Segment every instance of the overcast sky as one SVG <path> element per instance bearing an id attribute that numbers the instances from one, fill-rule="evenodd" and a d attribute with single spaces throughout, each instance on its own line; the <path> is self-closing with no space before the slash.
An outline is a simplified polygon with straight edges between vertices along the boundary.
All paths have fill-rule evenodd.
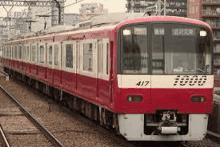
<path id="1" fill-rule="evenodd" d="M 97 2 L 98 3 L 102 3 L 105 10 L 107 8 L 111 14 L 111 12 L 125 12 L 126 10 L 126 6 L 125 8 L 126 2 L 126 0 L 83 0 L 82 2 L 75 4 L 65 8 L 65 13 L 79 13 L 79 9 L 80 9 L 82 3 L 93 3 Z M 0 17 L 5 17 L 7 13 L 6 12 L 2 6 L 0 6 Z M 21 11 L 23 9 L 27 9 L 27 7 L 20 7 L 16 6 L 18 7 L 13 7 L 11 11 Z M 71 4 L 75 2 L 76 0 L 66 0 L 65 4 L 66 6 Z M 11 7 L 6 7 L 7 10 L 10 10 Z M 81 0 L 78 0 L 79 1 Z"/>

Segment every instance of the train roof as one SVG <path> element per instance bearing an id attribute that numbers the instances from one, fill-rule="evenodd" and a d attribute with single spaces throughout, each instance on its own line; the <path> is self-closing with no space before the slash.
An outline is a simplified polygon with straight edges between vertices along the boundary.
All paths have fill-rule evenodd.
<path id="1" fill-rule="evenodd" d="M 92 28 L 96 29 L 94 30 L 101 28 L 99 27 L 108 28 L 120 28 L 121 26 L 135 22 L 149 22 L 153 21 L 168 22 L 185 22 L 193 24 L 203 25 L 205 26 L 212 31 L 211 27 L 206 23 L 205 22 L 193 19 L 181 17 L 171 16 L 148 16 L 148 14 L 142 13 L 107 13 L 109 14 L 105 14 L 93 17 L 86 21 L 78 23 L 76 26 L 64 26 L 66 25 L 57 26 L 49 28 L 48 29 L 37 33 L 33 32 L 29 33 L 24 36 L 24 38 L 41 36 L 44 35 L 55 33 L 60 33 L 62 34 L 67 32 L 71 32 L 75 31 L 78 32 L 80 31 L 85 32 L 88 28 L 93 30 Z M 81 31 L 83 30 L 85 30 L 85 31 Z M 13 38 L 16 39 L 18 38 Z"/>
<path id="2" fill-rule="evenodd" d="M 147 17 L 141 17 L 132 19 L 128 19 L 121 22 L 117 25 L 117 28 L 119 28 L 124 25 L 133 23 L 134 22 L 138 23 L 139 21 L 140 23 L 144 21 L 145 22 L 158 22 L 156 21 L 161 22 L 176 22 L 189 23 L 193 24 L 206 26 L 212 33 L 212 30 L 209 24 L 206 23 L 202 21 L 190 18 L 181 17 L 173 16 L 149 16 Z"/>

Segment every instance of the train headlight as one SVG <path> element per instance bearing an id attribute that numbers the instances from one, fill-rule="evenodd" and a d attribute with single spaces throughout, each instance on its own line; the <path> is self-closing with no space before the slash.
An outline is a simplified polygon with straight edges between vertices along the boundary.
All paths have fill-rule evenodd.
<path id="1" fill-rule="evenodd" d="M 123 31 L 123 35 L 126 36 L 131 35 L 131 30 L 126 29 L 124 30 Z"/>
<path id="2" fill-rule="evenodd" d="M 200 31 L 200 36 L 203 37 L 205 37 L 207 34 L 207 32 L 203 30 Z"/>
<path id="3" fill-rule="evenodd" d="M 205 101 L 205 97 L 201 96 L 192 96 L 191 101 L 192 102 L 204 102 Z"/>
<path id="4" fill-rule="evenodd" d="M 141 102 L 143 98 L 141 97 L 143 96 L 128 96 L 127 99 L 128 102 Z"/>

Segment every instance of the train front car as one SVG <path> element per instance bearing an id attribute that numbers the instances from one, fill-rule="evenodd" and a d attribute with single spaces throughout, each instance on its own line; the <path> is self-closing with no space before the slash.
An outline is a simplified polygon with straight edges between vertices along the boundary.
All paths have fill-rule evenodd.
<path id="1" fill-rule="evenodd" d="M 121 22 L 117 27 L 117 89 L 115 93 L 117 99 L 115 109 L 118 113 L 119 131 L 126 139 L 131 140 L 174 141 L 201 140 L 205 137 L 207 129 L 208 117 L 212 110 L 213 90 L 213 67 L 212 30 L 206 23 L 195 20 L 177 17 L 148 17 L 144 18 L 138 18 Z"/>

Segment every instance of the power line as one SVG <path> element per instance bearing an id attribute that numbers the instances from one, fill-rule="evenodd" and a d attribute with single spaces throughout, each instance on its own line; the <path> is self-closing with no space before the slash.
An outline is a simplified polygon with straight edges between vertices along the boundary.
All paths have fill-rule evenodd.
<path id="1" fill-rule="evenodd" d="M 66 6 L 64 6 L 64 8 L 68 7 L 80 2 L 85 1 L 83 0 L 79 1 L 75 0 L 77 1 L 73 3 Z"/>

